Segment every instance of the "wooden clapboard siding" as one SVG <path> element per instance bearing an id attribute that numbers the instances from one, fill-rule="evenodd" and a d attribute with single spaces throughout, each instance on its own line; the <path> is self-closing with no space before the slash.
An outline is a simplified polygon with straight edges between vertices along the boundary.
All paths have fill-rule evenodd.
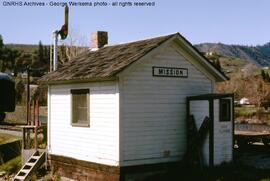
<path id="1" fill-rule="evenodd" d="M 111 165 L 119 165 L 119 94 L 117 82 L 114 81 L 110 82 L 88 83 L 82 84 L 60 85 L 51 85 L 49 89 L 49 105 L 50 103 L 49 118 L 49 153 L 55 155 L 61 155 L 71 157 L 76 159 Z M 90 127 L 75 127 L 71 125 L 71 96 L 70 89 L 90 89 Z"/>
<path id="2" fill-rule="evenodd" d="M 209 101 L 207 100 L 194 100 L 190 102 L 190 114 L 193 115 L 194 115 L 195 120 L 197 129 L 199 129 L 205 117 L 208 116 L 209 118 Z M 209 131 L 208 133 L 205 140 L 203 142 L 202 151 L 204 164 L 209 165 Z"/>
<path id="3" fill-rule="evenodd" d="M 196 68 L 179 53 L 174 48 L 167 46 L 158 52 L 150 56 L 144 57 L 143 61 L 135 63 L 121 74 L 119 78 L 120 98 L 120 134 L 121 166 L 136 165 L 141 164 L 178 161 L 182 159 L 186 150 L 186 97 L 200 94 L 211 93 L 213 88 L 212 81 Z M 188 69 L 188 78 L 152 77 L 152 66 L 169 67 L 179 67 Z"/>
<path id="4" fill-rule="evenodd" d="M 232 154 L 233 149 L 232 142 L 232 130 L 233 132 L 232 126 L 232 122 L 233 118 L 232 117 L 233 115 L 231 114 L 231 121 L 229 122 L 220 122 L 219 119 L 220 119 L 219 114 L 219 99 L 215 99 L 217 100 L 214 100 L 214 122 L 215 120 L 214 127 L 214 164 L 217 165 L 222 163 L 223 162 L 228 162 L 232 160 L 232 158 L 233 152 Z M 234 105 L 231 105 L 231 109 L 232 107 Z M 230 99 L 232 98 L 227 98 Z"/>

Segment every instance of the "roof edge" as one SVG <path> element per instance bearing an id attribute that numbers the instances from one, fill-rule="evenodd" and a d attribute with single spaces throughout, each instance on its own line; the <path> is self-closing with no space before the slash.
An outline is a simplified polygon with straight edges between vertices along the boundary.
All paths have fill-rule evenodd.
<path id="1" fill-rule="evenodd" d="M 217 78 L 216 80 L 217 82 L 221 82 L 224 81 L 229 80 L 229 76 L 228 78 L 223 71 L 218 69 L 197 49 L 184 37 L 179 33 L 176 34 L 179 36 L 180 40 L 183 40 L 187 45 L 195 54 L 197 56 L 204 60 L 205 64 L 209 67 L 213 69 L 212 70 L 217 74 L 215 75 L 219 75 L 217 76 L 219 77 L 213 76 Z"/>
<path id="2" fill-rule="evenodd" d="M 105 47 L 115 46 L 119 45 L 123 45 L 131 43 L 133 43 L 141 41 L 149 40 L 153 39 L 158 38 L 169 36 L 173 36 L 179 34 L 179 32 L 173 32 L 175 33 L 171 33 L 155 36 L 149 37 L 140 39 L 132 40 L 126 42 L 122 42 L 118 43 L 105 45 Z"/>
<path id="3" fill-rule="evenodd" d="M 141 59 L 146 56 L 157 48 L 161 46 L 163 44 L 172 39 L 180 33 L 174 33 L 176 34 L 172 34 L 166 35 L 169 37 L 165 39 L 161 42 L 160 42 L 158 46 L 154 47 L 147 52 L 143 55 L 142 56 L 137 58 L 138 59 L 134 61 L 128 65 L 119 70 L 114 73 L 114 77 L 115 76 L 119 74 L 129 67 L 133 65 L 133 64 Z M 165 37 L 167 36 L 163 36 L 161 37 Z M 155 37 L 158 38 L 160 37 Z"/>
<path id="4" fill-rule="evenodd" d="M 67 80 L 63 80 L 47 81 L 38 81 L 38 84 L 52 85 L 67 84 L 84 83 L 92 82 L 107 81 L 112 81 L 117 80 L 119 79 L 115 76 L 111 76 L 113 77 L 96 78 L 92 78 L 80 79 Z"/>

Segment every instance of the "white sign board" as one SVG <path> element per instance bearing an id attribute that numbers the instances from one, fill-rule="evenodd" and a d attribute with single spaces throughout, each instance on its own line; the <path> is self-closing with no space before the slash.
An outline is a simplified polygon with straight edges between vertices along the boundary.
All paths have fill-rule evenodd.
<path id="1" fill-rule="evenodd" d="M 162 77 L 174 77 L 187 78 L 188 76 L 188 69 L 184 68 L 168 67 L 154 67 L 156 66 L 152 67 L 153 75 L 153 76 Z"/>

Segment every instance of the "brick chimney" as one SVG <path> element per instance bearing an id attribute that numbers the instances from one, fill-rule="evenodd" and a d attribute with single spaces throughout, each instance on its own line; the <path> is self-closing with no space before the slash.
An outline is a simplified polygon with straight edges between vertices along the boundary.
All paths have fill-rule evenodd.
<path id="1" fill-rule="evenodd" d="M 93 49 L 97 49 L 102 47 L 107 44 L 108 44 L 108 33 L 105 31 L 98 31 L 91 34 L 91 48 Z"/>

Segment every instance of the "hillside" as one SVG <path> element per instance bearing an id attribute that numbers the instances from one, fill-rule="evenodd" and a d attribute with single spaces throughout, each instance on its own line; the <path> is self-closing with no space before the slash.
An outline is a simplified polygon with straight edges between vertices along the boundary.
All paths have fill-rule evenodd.
<path id="1" fill-rule="evenodd" d="M 221 43 L 203 43 L 195 45 L 195 46 L 199 51 L 204 52 L 211 52 L 215 53 L 224 57 L 230 57 L 234 59 L 238 59 L 247 60 L 256 65 L 260 67 L 270 66 L 270 42 L 266 43 L 267 44 L 257 46 L 253 46 L 233 45 L 229 45 Z M 9 48 L 20 50 L 27 53 L 34 53 L 34 51 L 38 50 L 38 45 L 18 44 L 7 44 L 5 45 Z"/>
<path id="2" fill-rule="evenodd" d="M 246 60 L 238 58 L 230 57 L 226 57 L 220 56 L 219 60 L 223 71 L 225 73 L 229 76 L 229 74 L 234 73 L 240 72 L 240 71 L 245 69 L 249 66 L 255 65 Z"/>
<path id="3" fill-rule="evenodd" d="M 270 42 L 268 43 L 263 45 L 257 46 L 253 46 L 233 45 L 228 45 L 220 43 L 204 43 L 196 45 L 194 46 L 197 48 L 202 52 L 211 52 L 227 57 L 233 57 L 248 60 L 258 66 L 262 67 L 266 66 L 270 66 Z"/>
<path id="4" fill-rule="evenodd" d="M 21 44 L 6 44 L 5 46 L 8 48 L 14 49 L 27 53 L 34 53 L 34 51 L 38 50 L 38 45 Z"/>
<path id="5" fill-rule="evenodd" d="M 257 46 L 250 46 L 232 45 L 228 45 L 220 43 L 204 43 L 195 45 L 195 46 L 199 51 L 204 52 L 212 52 L 219 56 L 219 59 L 221 63 L 224 72 L 227 73 L 232 73 L 237 72 L 245 67 L 249 64 L 254 64 L 259 67 L 270 66 L 270 42 L 268 43 L 263 45 Z M 8 48 L 20 50 L 20 51 L 33 54 L 34 52 L 38 50 L 38 45 L 18 44 L 5 44 Z M 211 60 L 211 55 L 210 57 L 206 55 L 206 57 L 210 58 Z"/>

